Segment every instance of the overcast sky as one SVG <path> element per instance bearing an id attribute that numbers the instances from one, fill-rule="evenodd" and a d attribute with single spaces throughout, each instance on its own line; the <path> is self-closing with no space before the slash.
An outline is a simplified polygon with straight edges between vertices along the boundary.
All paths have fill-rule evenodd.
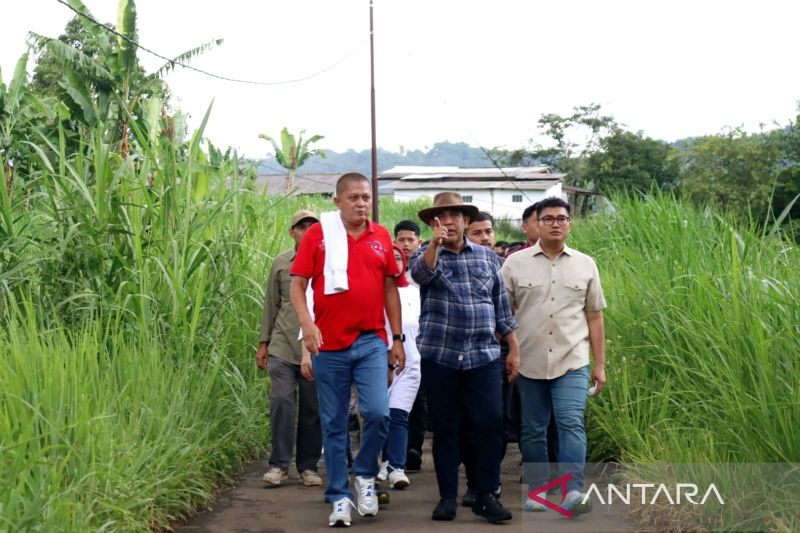
<path id="1" fill-rule="evenodd" d="M 797 22 L 800 18 L 800 1 L 680 1 L 396 0 L 375 0 L 375 26 L 378 145 L 391 149 L 425 147 L 442 140 L 467 142 L 472 145 L 516 147 L 537 136 L 536 122 L 542 113 L 569 113 L 573 106 L 597 101 L 619 121 L 650 136 L 667 140 L 718 132 L 729 126 L 742 126 L 753 131 L 776 120 L 783 124 L 796 115 L 800 91 L 800 71 L 797 67 Z M 207 134 L 216 144 L 235 147 L 249 157 L 261 157 L 271 150 L 258 133 L 277 135 L 283 126 L 326 136 L 321 145 L 336 150 L 370 147 L 368 0 L 226 0 L 137 0 L 140 44 L 170 57 L 214 38 L 224 38 L 226 43 L 195 61 L 192 65 L 224 76 L 271 82 L 305 77 L 335 65 L 330 70 L 303 82 L 269 86 L 246 85 L 221 81 L 181 69 L 167 78 L 175 96 L 174 105 L 191 115 L 196 126 L 213 99 L 214 105 Z M 0 32 L 0 65 L 6 83 L 24 49 L 28 30 L 56 38 L 73 13 L 54 0 L 6 0 L 3 7 L 3 28 Z M 116 22 L 117 0 L 83 0 L 100 20 Z M 149 71 L 163 62 L 141 51 L 139 56 Z"/>

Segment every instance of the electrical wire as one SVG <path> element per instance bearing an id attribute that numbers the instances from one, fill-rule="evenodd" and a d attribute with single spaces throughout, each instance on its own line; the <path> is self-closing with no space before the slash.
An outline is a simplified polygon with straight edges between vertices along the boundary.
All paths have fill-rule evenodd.
<path id="1" fill-rule="evenodd" d="M 277 81 L 258 81 L 233 78 L 216 74 L 190 65 L 158 53 L 151 49 L 145 47 L 136 41 L 108 26 L 98 21 L 90 15 L 77 9 L 70 5 L 64 0 L 55 0 L 59 3 L 64 5 L 77 14 L 99 27 L 124 40 L 136 48 L 141 50 L 170 63 L 171 66 L 178 66 L 219 80 L 236 83 L 264 86 L 273 86 L 297 83 L 308 80 L 323 74 L 335 68 L 345 61 L 359 50 L 369 38 L 369 34 L 353 49 L 334 63 L 323 69 L 299 78 Z"/>

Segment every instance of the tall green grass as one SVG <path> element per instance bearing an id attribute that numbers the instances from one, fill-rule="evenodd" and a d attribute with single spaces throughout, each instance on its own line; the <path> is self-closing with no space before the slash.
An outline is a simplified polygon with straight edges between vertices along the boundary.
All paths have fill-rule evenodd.
<path id="1" fill-rule="evenodd" d="M 3 435 L 0 453 L 0 531 L 141 531 L 151 527 L 164 527 L 211 497 L 215 487 L 233 471 L 240 460 L 264 444 L 263 393 L 233 360 L 216 349 L 200 357 L 190 352 L 165 353 L 154 336 L 130 336 L 123 332 L 105 334 L 97 323 L 89 323 L 79 330 L 43 329 L 36 319 L 36 311 L 30 308 L 24 313 L 16 313 L 0 341 L 0 427 Z"/>
<path id="2" fill-rule="evenodd" d="M 268 434 L 264 377 L 255 371 L 253 356 L 264 286 L 271 259 L 288 245 L 288 220 L 297 203 L 251 190 L 237 158 L 201 149 L 202 129 L 185 143 L 175 143 L 160 134 L 165 125 L 153 123 L 149 132 L 132 122 L 138 148 L 124 161 L 105 143 L 102 130 L 84 131 L 78 152 L 67 153 L 65 145 L 42 136 L 40 170 L 17 181 L 25 184 L 13 198 L 0 191 L 0 275 L 2 326 L 0 330 L 0 531 L 137 531 L 165 527 L 210 498 L 216 487 L 236 471 L 241 461 L 263 450 Z"/>
<path id="3" fill-rule="evenodd" d="M 776 236 L 765 236 L 762 229 L 665 196 L 658 196 L 645 201 L 619 199 L 616 211 L 579 225 L 573 231 L 573 245 L 594 255 L 600 268 L 609 307 L 606 313 L 610 386 L 592 411 L 596 458 L 609 457 L 628 460 L 800 462 L 800 324 L 800 252 L 795 245 Z"/>
<path id="4" fill-rule="evenodd" d="M 575 247 L 593 255 L 598 262 L 609 308 L 605 312 L 608 344 L 607 388 L 599 399 L 590 401 L 589 424 L 590 454 L 594 460 L 612 459 L 633 466 L 632 474 L 648 472 L 670 482 L 678 470 L 666 464 L 681 464 L 680 472 L 695 474 L 695 479 L 711 479 L 738 493 L 769 494 L 778 478 L 756 479 L 756 467 L 740 467 L 742 479 L 733 474 L 736 463 L 799 463 L 800 454 L 800 252 L 793 243 L 754 224 L 705 210 L 667 196 L 657 195 L 645 201 L 615 198 L 616 212 L 576 222 L 571 239 Z M 799 528 L 795 487 L 790 492 L 746 503 L 730 520 L 745 520 L 733 529 Z M 693 529 L 713 518 L 698 511 L 673 517 L 670 509 L 660 508 L 656 514 L 641 509 L 640 517 L 674 530 Z M 713 464 L 730 464 L 731 468 L 709 468 Z M 662 466 L 650 469 L 640 465 L 657 463 Z"/>

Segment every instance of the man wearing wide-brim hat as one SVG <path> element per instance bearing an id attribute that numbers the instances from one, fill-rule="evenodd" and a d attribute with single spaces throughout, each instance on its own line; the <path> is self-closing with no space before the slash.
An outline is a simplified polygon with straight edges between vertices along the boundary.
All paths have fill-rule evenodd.
<path id="1" fill-rule="evenodd" d="M 507 373 L 510 380 L 515 378 L 519 365 L 519 348 L 514 331 L 518 327 L 512 315 L 505 287 L 495 254 L 489 249 L 465 239 L 465 228 L 478 212 L 477 207 L 464 203 L 460 193 L 442 192 L 434 197 L 433 206 L 419 211 L 419 218 L 433 229 L 433 235 L 429 244 L 422 247 L 411 258 L 410 270 L 413 278 L 420 286 L 421 303 L 420 330 L 417 343 L 422 359 L 422 369 L 434 435 L 433 446 L 434 465 L 441 498 L 432 515 L 433 520 L 451 520 L 455 519 L 458 482 L 460 425 L 465 421 L 470 427 L 466 433 L 472 441 L 476 458 L 476 500 L 471 511 L 492 523 L 511 519 L 511 514 L 492 494 L 498 479 L 503 438 L 502 395 L 502 374 Z M 500 347 L 495 332 L 510 344 L 506 369 L 500 368 Z"/>
<path id="2" fill-rule="evenodd" d="M 317 216 L 309 210 L 299 210 L 291 216 L 289 234 L 295 244 L 291 249 L 274 258 L 265 293 L 261 328 L 256 361 L 258 367 L 269 372 L 271 384 L 270 391 L 270 414 L 272 451 L 269 460 L 269 468 L 262 478 L 268 486 L 277 486 L 288 477 L 288 470 L 296 440 L 296 464 L 301 482 L 307 486 L 319 486 L 323 483 L 317 472 L 318 464 L 321 454 L 322 440 L 318 398 L 315 382 L 301 378 L 302 351 L 298 333 L 300 329 L 299 320 L 291 303 L 290 292 L 290 270 L 296 256 L 297 249 L 307 229 L 319 221 Z M 299 410 L 296 398 L 299 390 Z"/>

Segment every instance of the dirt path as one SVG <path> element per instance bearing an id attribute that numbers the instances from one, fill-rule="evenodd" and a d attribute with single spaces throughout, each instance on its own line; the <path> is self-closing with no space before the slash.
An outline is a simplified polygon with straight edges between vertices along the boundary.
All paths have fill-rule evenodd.
<path id="1" fill-rule="evenodd" d="M 429 518 L 438 498 L 438 494 L 428 439 L 425 443 L 424 465 L 422 472 L 410 474 L 411 486 L 405 491 L 390 490 L 391 502 L 383 506 L 375 518 L 363 518 L 353 512 L 352 530 L 386 531 L 394 533 L 449 532 L 467 533 L 491 531 L 550 532 L 615 532 L 636 530 L 617 510 L 597 509 L 591 513 L 574 519 L 567 519 L 551 511 L 543 513 L 523 513 L 521 509 L 525 497 L 524 486 L 519 484 L 520 456 L 515 444 L 510 445 L 502 470 L 504 493 L 501 501 L 514 512 L 514 519 L 507 524 L 494 526 L 473 515 L 470 509 L 460 506 L 454 522 L 434 522 Z M 266 466 L 262 462 L 250 464 L 242 475 L 238 486 L 221 494 L 212 510 L 201 514 L 184 526 L 177 529 L 177 533 L 276 533 L 333 531 L 327 525 L 327 517 L 331 508 L 323 499 L 323 489 L 319 487 L 304 487 L 298 480 L 295 472 L 290 471 L 290 479 L 279 488 L 266 488 L 261 478 Z M 466 488 L 462 468 L 461 495 Z"/>

